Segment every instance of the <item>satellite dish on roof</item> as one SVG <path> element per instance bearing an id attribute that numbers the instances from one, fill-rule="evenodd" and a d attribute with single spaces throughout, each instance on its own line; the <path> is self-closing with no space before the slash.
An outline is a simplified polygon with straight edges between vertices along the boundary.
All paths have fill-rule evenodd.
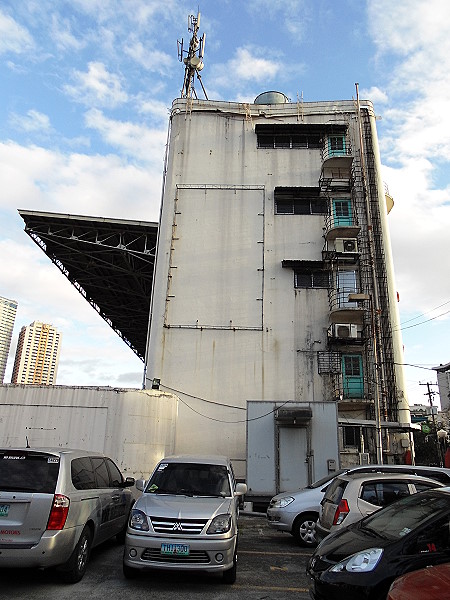
<path id="1" fill-rule="evenodd" d="M 286 95 L 280 92 L 276 91 L 268 91 L 260 94 L 254 99 L 254 104 L 280 104 L 289 103 L 289 100 Z"/>

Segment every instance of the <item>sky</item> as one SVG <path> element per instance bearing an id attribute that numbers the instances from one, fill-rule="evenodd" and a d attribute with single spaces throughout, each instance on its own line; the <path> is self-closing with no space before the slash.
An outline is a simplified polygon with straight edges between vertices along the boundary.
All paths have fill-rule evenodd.
<path id="1" fill-rule="evenodd" d="M 200 32 L 207 35 L 202 80 L 210 100 L 253 102 L 262 91 L 279 90 L 293 101 L 350 100 L 356 97 L 356 82 L 360 98 L 374 102 L 384 179 L 395 202 L 389 220 L 401 320 L 409 404 L 428 403 L 426 383 L 432 383 L 433 402 L 438 405 L 435 365 L 450 363 L 450 102 L 450 3 L 439 0 L 227 0 L 193 3 L 175 0 L 0 0 L 0 295 L 19 302 L 5 382 L 10 382 L 19 329 L 35 320 L 53 324 L 63 333 L 57 383 L 62 385 L 142 387 L 143 365 L 26 234 L 18 209 L 158 222 L 169 111 L 173 100 L 180 96 L 185 68 L 178 58 L 177 39 L 189 45 L 188 15 L 201 13 Z"/>

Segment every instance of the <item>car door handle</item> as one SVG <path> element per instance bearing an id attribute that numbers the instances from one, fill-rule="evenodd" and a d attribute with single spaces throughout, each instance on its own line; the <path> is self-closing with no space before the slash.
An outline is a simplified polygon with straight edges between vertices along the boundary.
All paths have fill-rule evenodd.
<path id="1" fill-rule="evenodd" d="M 112 495 L 112 500 L 116 502 L 118 502 L 120 500 L 120 496 L 118 495 L 114 495 L 113 497 Z"/>

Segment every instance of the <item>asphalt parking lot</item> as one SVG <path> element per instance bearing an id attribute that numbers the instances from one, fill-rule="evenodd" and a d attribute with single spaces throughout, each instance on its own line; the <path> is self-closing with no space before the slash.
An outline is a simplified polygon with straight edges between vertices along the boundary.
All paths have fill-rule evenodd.
<path id="1" fill-rule="evenodd" d="M 85 576 L 78 584 L 70 585 L 60 582 L 55 572 L 17 569 L 0 570 L 1 590 L 0 597 L 18 600 L 120 600 L 140 599 L 151 590 L 152 600 L 166 599 L 168 595 L 186 600 L 196 598 L 200 595 L 216 600 L 231 598 L 239 600 L 285 600 L 289 598 L 309 598 L 305 567 L 312 550 L 300 547 L 290 535 L 276 532 L 270 529 L 263 516 L 245 515 L 241 513 L 239 525 L 240 533 L 237 582 L 233 585 L 224 585 L 217 576 L 196 574 L 154 572 L 144 574 L 135 580 L 126 580 L 122 573 L 122 558 L 123 546 L 111 541 L 94 550 Z"/>

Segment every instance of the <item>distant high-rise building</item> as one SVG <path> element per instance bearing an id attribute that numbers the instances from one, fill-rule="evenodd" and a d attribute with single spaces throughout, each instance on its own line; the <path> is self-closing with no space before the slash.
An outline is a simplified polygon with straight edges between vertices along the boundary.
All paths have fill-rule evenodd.
<path id="1" fill-rule="evenodd" d="M 7 362 L 11 341 L 14 324 L 17 308 L 17 302 L 0 296 L 0 383 L 3 383 Z"/>
<path id="2" fill-rule="evenodd" d="M 56 328 L 51 325 L 36 321 L 27 326 L 22 327 L 19 336 L 12 378 L 11 382 L 15 384 L 23 384 L 52 385 L 56 383 L 57 370 L 59 361 L 61 334 Z"/>

